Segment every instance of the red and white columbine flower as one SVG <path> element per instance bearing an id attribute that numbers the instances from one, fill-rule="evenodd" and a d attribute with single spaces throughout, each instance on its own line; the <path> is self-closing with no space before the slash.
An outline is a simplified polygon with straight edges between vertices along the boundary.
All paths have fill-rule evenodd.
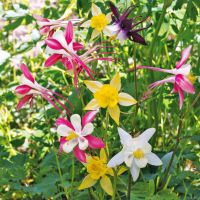
<path id="1" fill-rule="evenodd" d="M 174 87 L 172 91 L 174 93 L 178 93 L 179 95 L 179 105 L 180 109 L 182 108 L 184 100 L 184 92 L 192 94 L 196 93 L 195 92 L 195 90 L 193 84 L 196 79 L 190 72 L 191 68 L 191 65 L 189 64 L 185 64 L 188 59 L 190 55 L 190 52 L 192 48 L 192 46 L 190 45 L 182 51 L 181 55 L 181 59 L 178 63 L 177 61 L 176 68 L 174 69 L 164 69 L 155 67 L 145 66 L 140 66 L 136 67 L 139 69 L 143 68 L 149 69 L 154 71 L 165 72 L 174 75 L 165 79 L 158 81 L 155 82 L 150 85 L 149 88 L 152 89 L 165 83 L 173 83 L 174 85 Z"/>
<path id="2" fill-rule="evenodd" d="M 58 134 L 61 136 L 60 141 L 60 152 L 65 151 L 63 152 L 69 153 L 73 151 L 75 156 L 78 160 L 82 162 L 86 162 L 86 156 L 85 151 L 88 147 L 91 148 L 95 149 L 100 148 L 104 148 L 105 146 L 104 142 L 101 139 L 91 135 L 93 131 L 94 128 L 92 123 L 91 123 L 94 119 L 96 117 L 97 111 L 90 111 L 85 114 L 81 121 L 81 117 L 77 114 L 75 114 L 70 117 L 70 122 L 66 119 L 62 118 L 57 119 L 56 123 L 58 127 L 57 130 Z"/>
<path id="3" fill-rule="evenodd" d="M 34 96 L 39 95 L 41 96 L 51 104 L 61 113 L 62 113 L 62 110 L 55 104 L 57 104 L 68 113 L 70 112 L 69 108 L 66 107 L 63 103 L 58 100 L 55 96 L 59 97 L 63 100 L 67 102 L 72 106 L 72 105 L 66 98 L 61 95 L 46 88 L 45 88 L 38 84 L 28 69 L 28 68 L 25 64 L 21 64 L 20 68 L 23 74 L 21 77 L 21 81 L 20 79 L 21 84 L 15 88 L 15 91 L 21 98 L 17 106 L 17 108 L 18 110 L 22 108 L 26 103 L 30 103 L 30 107 L 32 107 Z"/>
<path id="4" fill-rule="evenodd" d="M 73 72 L 74 76 L 74 83 L 77 87 L 78 79 L 78 74 L 84 69 L 91 79 L 92 77 L 91 70 L 86 64 L 95 60 L 103 60 L 112 61 L 112 58 L 110 58 L 98 57 L 98 55 L 96 51 L 104 47 L 100 45 L 96 45 L 91 48 L 81 55 L 77 55 L 77 51 L 83 48 L 83 44 L 74 41 L 74 35 L 73 26 L 71 21 L 69 21 L 64 32 L 60 30 L 55 32 L 52 36 L 46 40 L 45 41 L 48 47 L 47 48 L 47 53 L 51 54 L 51 55 L 46 61 L 44 66 L 49 67 L 55 64 L 56 62 L 61 61 L 66 68 L 68 70 Z M 105 54 L 109 54 L 109 52 L 102 52 Z"/>
<path id="5" fill-rule="evenodd" d="M 48 34 L 49 37 L 51 37 L 53 33 L 54 33 L 57 28 L 62 27 L 66 27 L 66 25 L 67 25 L 69 21 L 67 20 L 60 19 L 56 20 L 52 20 L 45 18 L 42 17 L 37 15 L 33 15 L 33 16 L 37 21 L 37 23 L 40 28 L 40 33 L 43 35 Z M 78 23 L 82 20 L 78 19 L 71 19 L 71 22 L 74 24 Z"/>

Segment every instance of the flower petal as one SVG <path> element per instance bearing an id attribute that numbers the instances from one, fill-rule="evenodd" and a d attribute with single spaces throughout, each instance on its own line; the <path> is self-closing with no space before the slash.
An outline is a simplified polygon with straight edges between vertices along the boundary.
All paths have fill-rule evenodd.
<path id="1" fill-rule="evenodd" d="M 75 130 L 75 131 L 80 132 L 81 132 L 82 127 L 81 124 L 81 119 L 80 115 L 76 114 L 73 114 L 70 118 L 70 120 Z"/>
<path id="2" fill-rule="evenodd" d="M 58 118 L 56 121 L 56 125 L 58 126 L 62 124 L 62 125 L 66 125 L 67 126 L 73 130 L 74 130 L 74 128 L 70 122 L 66 119 L 62 118 Z"/>
<path id="3" fill-rule="evenodd" d="M 117 105 L 113 107 L 108 107 L 108 110 L 109 114 L 114 121 L 115 121 L 117 125 L 119 125 L 120 111 L 119 106 Z"/>
<path id="4" fill-rule="evenodd" d="M 96 99 L 92 99 L 86 106 L 84 109 L 87 110 L 95 110 L 99 109 L 99 107 L 98 103 Z"/>
<path id="5" fill-rule="evenodd" d="M 19 85 L 21 86 L 17 86 L 15 89 L 15 91 L 18 95 L 19 94 L 23 95 L 29 92 L 32 88 L 30 86 L 26 85 Z"/>
<path id="6" fill-rule="evenodd" d="M 130 169 L 133 180 L 134 181 L 136 181 L 137 180 L 139 176 L 140 168 L 139 168 L 133 163 Z"/>
<path id="7" fill-rule="evenodd" d="M 87 123 L 84 127 L 81 134 L 82 136 L 86 136 L 91 134 L 93 132 L 94 128 L 93 124 L 91 123 Z"/>
<path id="8" fill-rule="evenodd" d="M 85 151 L 80 150 L 79 146 L 76 146 L 73 151 L 74 154 L 77 159 L 81 162 L 87 163 L 86 162 L 86 156 Z"/>
<path id="9" fill-rule="evenodd" d="M 52 55 L 46 60 L 44 64 L 46 66 L 44 67 L 49 67 L 53 65 L 59 60 L 62 58 L 62 55 L 58 54 L 54 54 Z"/>
<path id="10" fill-rule="evenodd" d="M 147 159 L 149 164 L 156 166 L 158 166 L 162 165 L 162 162 L 160 158 L 155 154 L 151 152 L 152 153 L 145 154 L 145 156 Z"/>
<path id="11" fill-rule="evenodd" d="M 142 133 L 142 134 L 138 136 L 139 138 L 139 140 L 140 138 L 142 142 L 143 141 L 148 142 L 150 139 L 154 134 L 156 130 L 155 128 L 150 128 L 146 130 Z"/>
<path id="12" fill-rule="evenodd" d="M 63 137 L 60 138 L 60 141 L 59 150 L 61 154 L 63 150 L 63 146 L 66 142 L 66 139 Z"/>
<path id="13" fill-rule="evenodd" d="M 118 72 L 112 79 L 110 83 L 111 86 L 117 89 L 118 92 L 121 88 L 121 80 L 120 75 Z"/>
<path id="14" fill-rule="evenodd" d="M 68 141 L 64 144 L 63 145 L 62 147 L 64 152 L 69 153 L 71 152 L 78 143 L 79 142 L 75 139 L 73 140 Z"/>
<path id="15" fill-rule="evenodd" d="M 129 37 L 130 40 L 143 45 L 147 45 L 146 41 L 145 40 L 141 35 L 134 31 L 133 31 L 128 34 L 130 34 Z"/>
<path id="16" fill-rule="evenodd" d="M 122 174 L 127 171 L 127 168 L 125 166 L 121 166 L 118 171 L 117 174 L 118 176 Z"/>
<path id="17" fill-rule="evenodd" d="M 189 46 L 182 51 L 181 56 L 181 60 L 176 64 L 176 68 L 179 69 L 184 63 L 185 65 L 185 63 L 188 59 L 190 55 L 190 52 L 192 48 L 192 45 Z"/>
<path id="18" fill-rule="evenodd" d="M 89 28 L 91 23 L 91 20 L 88 20 L 86 21 L 79 26 L 82 27 Z"/>
<path id="19" fill-rule="evenodd" d="M 97 111 L 90 111 L 86 113 L 82 118 L 82 125 L 83 127 L 88 123 L 92 122 L 95 118 L 97 113 L 99 112 Z"/>
<path id="20" fill-rule="evenodd" d="M 144 157 L 140 159 L 134 159 L 134 161 L 139 168 L 142 168 L 146 167 L 146 166 L 148 162 L 147 158 Z"/>
<path id="21" fill-rule="evenodd" d="M 89 90 L 94 93 L 98 90 L 103 86 L 103 84 L 97 81 L 86 81 L 88 80 L 84 81 L 84 83 Z"/>
<path id="22" fill-rule="evenodd" d="M 176 89 L 179 95 L 179 108 L 181 109 L 183 105 L 184 101 L 184 93 L 182 89 L 178 86 L 177 85 Z"/>
<path id="23" fill-rule="evenodd" d="M 20 68 L 22 72 L 27 79 L 33 83 L 35 82 L 35 81 L 27 66 L 25 64 L 21 64 Z"/>
<path id="24" fill-rule="evenodd" d="M 67 44 L 70 44 L 73 38 L 73 25 L 71 21 L 69 21 L 66 27 L 65 34 L 65 38 L 67 42 Z"/>
<path id="25" fill-rule="evenodd" d="M 57 129 L 57 133 L 61 136 L 65 137 L 68 136 L 68 132 L 74 131 L 71 129 L 71 128 L 65 125 L 61 124 L 62 125 L 59 125 Z"/>
<path id="26" fill-rule="evenodd" d="M 83 49 L 84 47 L 81 43 L 77 42 L 73 42 L 73 45 L 72 43 L 74 51 L 77 51 Z"/>
<path id="27" fill-rule="evenodd" d="M 19 110 L 27 103 L 32 99 L 33 95 L 31 94 L 29 95 L 25 95 L 27 96 L 22 97 L 18 103 L 16 108 L 18 109 L 16 110 Z"/>
<path id="28" fill-rule="evenodd" d="M 108 194 L 112 196 L 113 194 L 113 189 L 112 184 L 109 177 L 105 175 L 101 178 L 100 183 L 100 184 L 103 190 Z"/>
<path id="29" fill-rule="evenodd" d="M 93 16 L 101 14 L 101 10 L 98 6 L 93 3 L 92 4 L 92 14 Z"/>
<path id="30" fill-rule="evenodd" d="M 107 163 L 107 158 L 105 149 L 102 148 L 100 151 L 100 159 L 105 163 Z"/>
<path id="31" fill-rule="evenodd" d="M 63 48 L 60 42 L 55 39 L 51 38 L 49 38 L 45 40 L 45 42 L 49 48 L 56 50 L 60 50 L 63 49 Z"/>
<path id="32" fill-rule="evenodd" d="M 137 103 L 137 101 L 130 95 L 126 93 L 122 93 L 124 92 L 120 93 L 119 94 L 119 104 L 125 106 L 129 106 Z"/>
<path id="33" fill-rule="evenodd" d="M 94 137 L 96 136 L 89 135 L 85 137 L 88 141 L 88 145 L 89 147 L 94 149 L 99 148 L 104 148 L 105 146 L 105 145 L 102 139 L 100 138 Z"/>
<path id="34" fill-rule="evenodd" d="M 101 35 L 101 32 L 96 30 L 95 28 L 92 32 L 91 39 L 92 40 L 98 36 L 100 33 Z"/>
<path id="35" fill-rule="evenodd" d="M 117 166 L 123 163 L 124 161 L 124 155 L 123 151 L 121 151 L 118 153 L 112 158 L 111 159 L 108 163 L 107 166 L 112 168 L 113 167 Z"/>
<path id="36" fill-rule="evenodd" d="M 130 155 L 130 154 L 125 152 L 124 157 L 124 161 L 127 167 L 131 167 L 131 165 L 132 165 L 134 160 L 132 155 Z"/>
<path id="37" fill-rule="evenodd" d="M 78 189 L 79 190 L 81 190 L 92 187 L 97 181 L 93 179 L 92 179 L 90 174 L 88 174 L 83 180 L 81 184 Z"/>
<path id="38" fill-rule="evenodd" d="M 110 1 L 109 4 L 110 2 L 110 8 L 112 12 L 116 19 L 119 19 L 120 15 L 118 10 L 116 6 Z"/>
<path id="39" fill-rule="evenodd" d="M 130 146 L 130 142 L 132 141 L 132 136 L 121 128 L 119 126 L 118 128 L 118 132 L 120 137 L 120 141 L 123 146 Z"/>
<path id="40" fill-rule="evenodd" d="M 79 143 L 79 146 L 80 150 L 83 150 L 87 149 L 88 145 L 88 140 L 87 139 L 83 137 L 79 137 L 78 139 Z"/>

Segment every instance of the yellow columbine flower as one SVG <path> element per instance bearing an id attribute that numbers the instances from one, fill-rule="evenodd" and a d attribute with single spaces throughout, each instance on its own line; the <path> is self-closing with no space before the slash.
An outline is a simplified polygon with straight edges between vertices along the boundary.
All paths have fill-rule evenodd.
<path id="1" fill-rule="evenodd" d="M 92 18 L 89 20 L 85 22 L 80 26 L 88 28 L 90 27 L 94 29 L 92 33 L 91 39 L 93 39 L 103 32 L 104 34 L 108 36 L 112 36 L 113 34 L 108 27 L 109 27 L 108 25 L 111 21 L 111 13 L 110 13 L 106 15 L 102 13 L 100 8 L 96 5 L 93 2 L 92 7 Z"/>
<path id="2" fill-rule="evenodd" d="M 119 73 L 117 73 L 113 78 L 110 83 L 111 84 L 103 84 L 97 81 L 84 81 L 84 82 L 89 90 L 94 93 L 94 99 L 93 99 L 86 105 L 85 110 L 95 110 L 101 108 L 107 108 L 109 114 L 114 121 L 119 125 L 120 110 L 118 104 L 125 106 L 129 106 L 137 103 L 137 102 L 133 97 L 126 93 L 120 92 L 119 94 L 119 92 L 121 88 L 121 81 Z"/>
<path id="3" fill-rule="evenodd" d="M 91 187 L 96 184 L 97 181 L 100 180 L 100 184 L 103 190 L 108 194 L 112 196 L 113 194 L 113 189 L 111 181 L 108 175 L 114 176 L 114 174 L 112 168 L 107 167 L 107 159 L 104 148 L 103 150 L 102 148 L 100 152 L 100 157 L 96 156 L 88 156 L 87 159 L 87 163 L 85 164 L 88 174 L 83 180 L 81 184 L 78 189 L 81 190 Z M 119 175 L 123 173 L 127 170 L 125 167 L 121 167 L 118 172 L 117 175 Z"/>

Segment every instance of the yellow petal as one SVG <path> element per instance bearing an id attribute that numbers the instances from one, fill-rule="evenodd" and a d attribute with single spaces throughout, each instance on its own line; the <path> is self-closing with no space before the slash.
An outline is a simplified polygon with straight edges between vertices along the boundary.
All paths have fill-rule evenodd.
<path id="1" fill-rule="evenodd" d="M 112 21 L 112 16 L 111 18 L 112 14 L 110 13 L 109 12 L 106 16 L 107 19 L 109 23 Z"/>
<path id="2" fill-rule="evenodd" d="M 107 176 L 103 176 L 100 181 L 101 186 L 104 191 L 108 194 L 112 196 L 113 194 L 113 189 L 112 184 L 109 177 Z"/>
<path id="3" fill-rule="evenodd" d="M 124 92 L 120 93 L 119 94 L 118 98 L 119 96 L 119 104 L 125 106 L 129 106 L 137 103 L 137 101 L 130 95 L 126 93 L 122 93 Z"/>
<path id="4" fill-rule="evenodd" d="M 97 81 L 90 81 L 86 80 L 85 82 L 84 80 L 84 83 L 89 90 L 94 93 L 95 92 L 100 89 L 103 85 L 103 84 Z"/>
<path id="5" fill-rule="evenodd" d="M 107 173 L 108 174 L 112 176 L 114 176 L 114 173 L 112 168 L 108 168 Z"/>
<path id="6" fill-rule="evenodd" d="M 98 6 L 93 3 L 92 6 L 92 14 L 93 16 L 101 14 L 101 10 Z"/>
<path id="7" fill-rule="evenodd" d="M 117 91 L 119 91 L 121 87 L 121 80 L 120 75 L 118 72 L 113 78 L 110 83 L 111 86 L 117 89 Z"/>
<path id="8" fill-rule="evenodd" d="M 119 124 L 120 110 L 118 105 L 114 106 L 116 107 L 108 107 L 108 111 L 111 117 L 117 124 L 118 126 Z"/>
<path id="9" fill-rule="evenodd" d="M 104 148 L 103 147 L 100 151 L 100 159 L 105 163 L 107 163 L 107 158 L 106 153 Z"/>
<path id="10" fill-rule="evenodd" d="M 95 110 L 99 109 L 99 107 L 98 103 L 96 99 L 92 99 L 86 106 L 84 109 L 85 110 Z"/>
<path id="11" fill-rule="evenodd" d="M 81 184 L 78 189 L 78 190 L 82 190 L 93 186 L 97 181 L 97 180 L 92 179 L 89 173 L 83 180 Z"/>
<path id="12" fill-rule="evenodd" d="M 127 171 L 127 168 L 125 166 L 121 166 L 118 172 L 117 171 L 117 175 L 121 175 L 122 174 L 126 171 Z"/>

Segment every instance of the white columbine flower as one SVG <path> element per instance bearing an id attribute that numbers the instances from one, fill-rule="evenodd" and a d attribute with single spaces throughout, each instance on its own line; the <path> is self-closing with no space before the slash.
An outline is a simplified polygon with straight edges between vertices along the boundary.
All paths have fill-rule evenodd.
<path id="1" fill-rule="evenodd" d="M 151 152 L 152 149 L 150 144 L 148 142 L 155 132 L 155 128 L 150 128 L 143 132 L 142 134 L 135 138 L 132 138 L 132 136 L 122 129 L 118 128 L 120 139 L 123 149 L 117 154 L 109 161 L 107 166 L 110 167 L 114 167 L 121 164 L 121 163 L 125 162 L 128 168 L 129 167 L 130 168 L 132 177 L 133 177 L 133 181 L 136 181 L 139 176 L 140 168 L 142 168 L 146 167 L 147 163 L 156 166 L 162 165 L 162 162 L 158 156 Z"/>

